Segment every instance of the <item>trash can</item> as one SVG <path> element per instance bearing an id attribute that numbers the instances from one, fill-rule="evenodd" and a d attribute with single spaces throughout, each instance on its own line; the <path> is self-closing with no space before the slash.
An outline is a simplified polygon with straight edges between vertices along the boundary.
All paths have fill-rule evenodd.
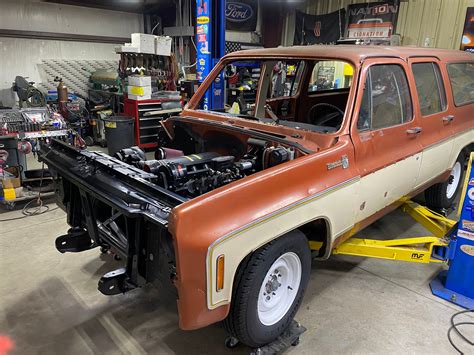
<path id="1" fill-rule="evenodd" d="M 127 148 L 134 146 L 134 117 L 118 116 L 110 116 L 101 118 L 102 121 L 104 121 L 106 141 L 107 141 L 108 153 L 109 155 L 113 156 L 114 154 L 122 149 Z"/>

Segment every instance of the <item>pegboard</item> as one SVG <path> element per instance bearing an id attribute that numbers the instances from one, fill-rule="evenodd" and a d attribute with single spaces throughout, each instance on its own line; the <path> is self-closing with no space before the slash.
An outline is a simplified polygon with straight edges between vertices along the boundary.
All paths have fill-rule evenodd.
<path id="1" fill-rule="evenodd" d="M 38 66 L 41 79 L 41 83 L 37 85 L 40 90 L 44 90 L 46 92 L 49 90 L 56 90 L 58 83 L 53 81 L 56 77 L 60 77 L 68 88 L 68 91 L 78 94 L 78 95 L 87 98 L 88 96 L 89 82 L 90 74 L 99 69 L 118 69 L 118 61 L 110 60 L 52 60 L 43 60 Z"/>

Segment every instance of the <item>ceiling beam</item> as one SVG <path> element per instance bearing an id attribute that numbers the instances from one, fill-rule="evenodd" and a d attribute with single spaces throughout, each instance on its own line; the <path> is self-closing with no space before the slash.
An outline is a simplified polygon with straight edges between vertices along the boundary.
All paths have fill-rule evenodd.
<path id="1" fill-rule="evenodd" d="M 130 38 L 113 37 L 103 36 L 88 35 L 80 34 L 60 33 L 52 32 L 30 31 L 19 30 L 5 29 L 0 29 L 0 37 L 25 38 L 31 39 L 50 40 L 68 41 L 81 42 L 98 43 L 113 44 L 122 44 L 130 41 Z"/>

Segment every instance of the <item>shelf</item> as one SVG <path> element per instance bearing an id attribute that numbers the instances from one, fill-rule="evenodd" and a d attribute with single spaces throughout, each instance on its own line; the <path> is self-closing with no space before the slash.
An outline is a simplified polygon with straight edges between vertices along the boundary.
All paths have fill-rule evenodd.
<path id="1" fill-rule="evenodd" d="M 157 108 L 138 108 L 139 113 L 140 112 L 144 112 L 153 111 L 160 110 Z M 157 104 L 160 106 L 161 106 L 161 104 Z"/>
<path id="2" fill-rule="evenodd" d="M 140 122 L 145 121 L 154 121 L 152 120 L 161 121 L 162 119 L 162 117 L 158 117 L 154 116 L 155 117 L 140 117 L 139 120 Z"/>
<path id="3" fill-rule="evenodd" d="M 157 125 L 153 126 L 150 126 L 140 127 L 140 130 L 153 129 L 158 129 L 162 127 L 161 125 Z"/>
<path id="4" fill-rule="evenodd" d="M 162 102 L 177 101 L 175 102 L 179 101 L 179 99 L 175 99 L 163 98 L 164 99 L 159 98 L 161 99 L 157 99 L 143 100 L 137 101 L 137 104 L 138 106 L 153 105 L 161 104 Z M 152 101 L 153 102 L 148 102 L 148 101 Z M 135 101 L 133 100 L 132 100 L 130 101 Z"/>

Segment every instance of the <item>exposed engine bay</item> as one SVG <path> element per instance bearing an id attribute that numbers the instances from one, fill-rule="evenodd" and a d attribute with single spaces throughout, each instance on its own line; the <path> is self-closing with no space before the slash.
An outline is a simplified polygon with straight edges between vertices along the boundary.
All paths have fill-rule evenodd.
<path id="1" fill-rule="evenodd" d="M 173 209 L 190 200 L 218 188 L 308 154 L 309 148 L 289 139 L 285 135 L 228 124 L 180 116 L 176 118 L 170 118 L 162 122 L 163 129 L 159 137 L 159 146 L 152 156 L 137 147 L 122 149 L 113 157 L 105 153 L 79 149 L 59 140 L 54 139 L 41 145 L 40 160 L 47 164 L 55 180 L 57 203 L 67 214 L 68 223 L 71 227 L 66 234 L 59 236 L 56 240 L 56 247 L 61 253 L 85 251 L 100 246 L 103 252 L 111 252 L 124 258 L 127 266 L 104 275 L 99 281 L 98 288 L 105 295 L 119 294 L 155 281 L 172 286 L 177 276 L 175 246 L 169 227 L 169 218 Z"/>
<path id="2" fill-rule="evenodd" d="M 165 132 L 160 138 L 161 146 L 155 151 L 154 159 L 147 160 L 144 151 L 137 147 L 123 149 L 114 156 L 126 163 L 134 166 L 157 177 L 152 181 L 161 187 L 187 198 L 195 197 L 245 177 L 259 171 L 275 166 L 295 158 L 297 153 L 295 148 L 261 139 L 239 135 L 222 134 L 222 132 L 212 131 L 206 131 L 202 136 L 188 125 L 174 125 L 172 137 Z"/>

